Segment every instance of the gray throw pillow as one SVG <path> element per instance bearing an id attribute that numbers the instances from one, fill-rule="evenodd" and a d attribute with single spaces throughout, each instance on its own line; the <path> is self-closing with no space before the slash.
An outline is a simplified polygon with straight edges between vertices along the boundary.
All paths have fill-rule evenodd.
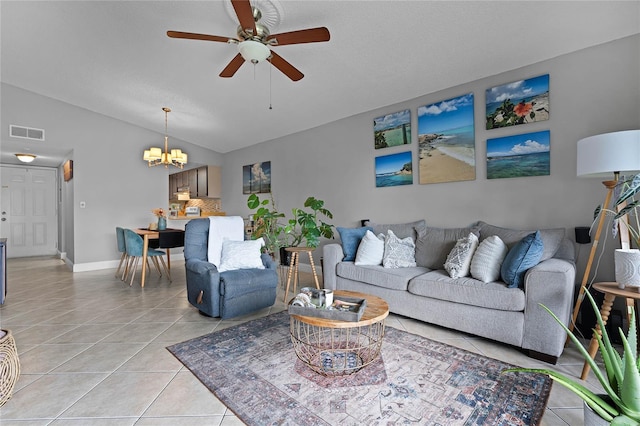
<path id="1" fill-rule="evenodd" d="M 366 222 L 365 225 L 373 228 L 373 232 L 376 236 L 381 233 L 387 236 L 387 231 L 390 230 L 399 238 L 402 239 L 410 237 L 415 241 L 417 236 L 416 232 L 416 228 L 426 226 L 425 220 L 419 220 L 417 221 L 408 223 L 392 224 L 380 224 L 369 221 Z"/>
<path id="2" fill-rule="evenodd" d="M 477 223 L 480 228 L 480 242 L 486 238 L 493 235 L 497 235 L 507 246 L 510 249 L 518 243 L 525 237 L 530 234 L 536 232 L 536 230 L 518 230 L 499 227 L 481 221 Z M 543 261 L 552 258 L 558 250 L 565 236 L 565 228 L 554 228 L 552 229 L 543 229 L 539 230 L 542 243 L 544 247 L 540 261 Z"/>
<path id="3" fill-rule="evenodd" d="M 417 228 L 416 253 L 415 255 L 417 266 L 426 267 L 430 269 L 443 269 L 448 255 L 454 247 L 459 239 L 466 237 L 471 233 L 479 237 L 479 229 L 476 225 L 462 228 L 439 228 L 422 226 Z"/>

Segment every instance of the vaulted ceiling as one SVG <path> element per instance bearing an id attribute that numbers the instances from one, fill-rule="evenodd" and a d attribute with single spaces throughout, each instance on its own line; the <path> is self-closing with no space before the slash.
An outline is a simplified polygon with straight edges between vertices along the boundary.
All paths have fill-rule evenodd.
<path id="1" fill-rule="evenodd" d="M 5 1 L 0 2 L 1 28 L 1 81 L 34 92 L 162 133 L 164 129 L 163 105 L 173 109 L 169 121 L 169 135 L 223 153 L 290 134 L 373 109 L 527 65 L 640 32 L 640 1 L 320 1 L 256 0 L 251 3 L 270 11 L 278 25 L 270 28 L 272 34 L 325 25 L 332 36 L 329 42 L 273 47 L 275 51 L 306 75 L 295 83 L 266 62 L 255 65 L 245 63 L 232 79 L 217 76 L 238 51 L 234 44 L 168 38 L 167 30 L 183 31 L 236 37 L 237 20 L 228 1 Z"/>

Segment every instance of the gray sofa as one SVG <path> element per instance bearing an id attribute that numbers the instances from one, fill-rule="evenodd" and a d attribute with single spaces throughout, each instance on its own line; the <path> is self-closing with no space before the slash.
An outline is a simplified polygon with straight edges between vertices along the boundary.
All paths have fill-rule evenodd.
<path id="1" fill-rule="evenodd" d="M 369 224 L 376 235 L 392 228 L 399 238 L 410 236 L 415 240 L 417 267 L 385 268 L 381 266 L 356 266 L 353 261 L 343 261 L 345 254 L 341 244 L 330 243 L 323 247 L 323 275 L 325 288 L 356 291 L 376 295 L 386 300 L 393 313 L 505 343 L 520 348 L 531 357 L 555 364 L 564 347 L 567 334 L 539 304 L 545 304 L 567 325 L 570 320 L 575 283 L 575 259 L 573 243 L 564 236 L 564 229 L 539 230 L 545 248 L 541 261 L 525 273 L 523 288 L 509 288 L 501 281 L 484 283 L 469 276 L 454 279 L 442 268 L 427 267 L 428 258 L 440 260 L 444 259 L 460 237 L 475 232 L 480 242 L 492 235 L 498 235 L 509 249 L 530 232 L 501 228 L 482 222 L 463 228 L 429 228 L 422 220 L 411 224 L 391 225 Z"/>

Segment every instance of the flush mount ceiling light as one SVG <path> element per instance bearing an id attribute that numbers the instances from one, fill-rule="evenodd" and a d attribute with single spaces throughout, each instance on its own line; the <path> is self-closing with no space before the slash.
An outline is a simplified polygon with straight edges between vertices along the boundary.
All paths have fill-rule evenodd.
<path id="1" fill-rule="evenodd" d="M 14 155 L 22 162 L 26 163 L 30 163 L 34 161 L 37 155 L 25 153 L 18 153 Z"/>
<path id="2" fill-rule="evenodd" d="M 160 165 L 164 165 L 166 169 L 170 164 L 181 169 L 186 165 L 188 156 L 179 149 L 173 149 L 169 151 L 168 146 L 168 114 L 172 110 L 166 106 L 161 109 L 165 112 L 165 128 L 164 149 L 164 153 L 161 148 L 153 147 L 143 152 L 143 160 L 148 162 L 149 167 Z"/>

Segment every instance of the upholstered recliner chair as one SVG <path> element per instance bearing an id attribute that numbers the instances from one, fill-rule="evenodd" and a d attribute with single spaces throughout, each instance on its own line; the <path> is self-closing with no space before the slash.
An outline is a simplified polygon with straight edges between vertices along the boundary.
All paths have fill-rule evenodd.
<path id="1" fill-rule="evenodd" d="M 243 253 L 242 244 L 250 245 L 256 242 L 241 242 L 244 238 L 244 221 L 240 216 L 232 217 L 216 217 L 190 220 L 185 227 L 185 240 L 184 251 L 188 297 L 188 301 L 203 314 L 224 319 L 243 315 L 273 305 L 275 301 L 278 282 L 276 264 L 269 255 L 263 254 L 248 256 Z M 237 252 L 241 256 L 229 257 Z M 249 257 L 255 257 L 252 265 Z"/>

